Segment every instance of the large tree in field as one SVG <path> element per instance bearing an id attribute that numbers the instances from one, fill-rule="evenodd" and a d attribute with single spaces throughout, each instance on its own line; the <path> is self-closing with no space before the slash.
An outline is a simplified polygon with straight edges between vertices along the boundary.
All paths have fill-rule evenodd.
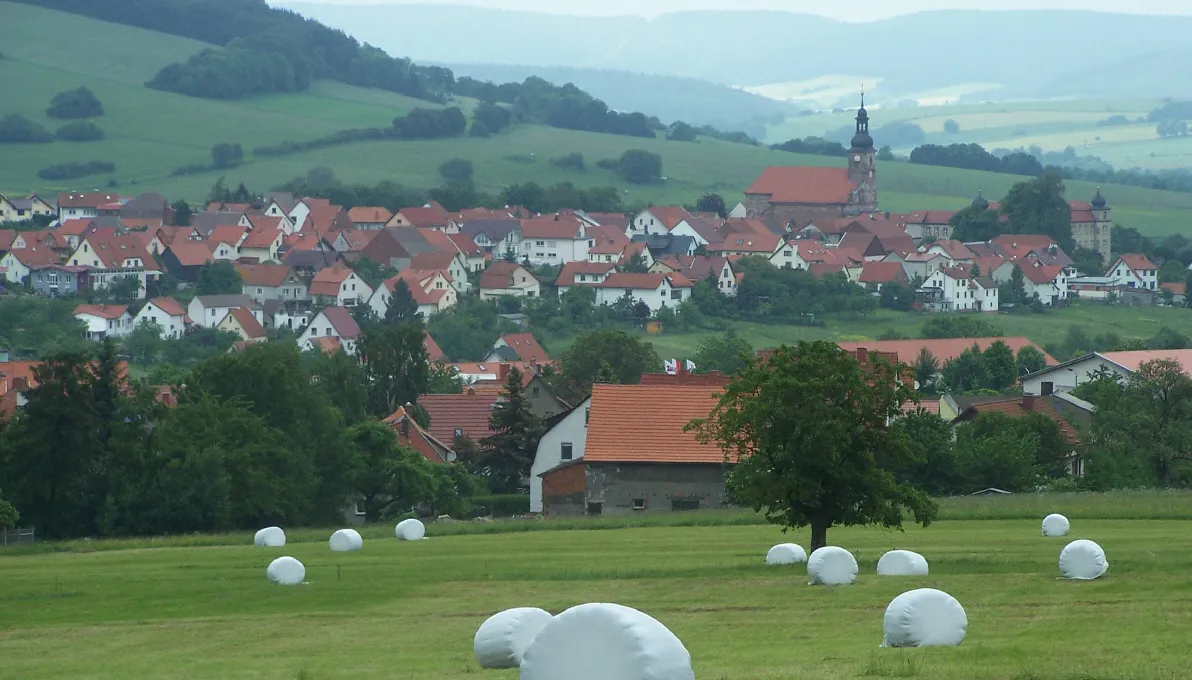
<path id="1" fill-rule="evenodd" d="M 529 472 L 538 442 L 545 430 L 542 421 L 532 412 L 523 382 L 523 375 L 515 366 L 509 372 L 502 396 L 503 400 L 497 403 L 490 416 L 490 436 L 481 440 L 480 444 L 482 448 L 480 467 L 483 473 L 488 479 L 491 490 L 497 493 L 513 493 L 519 490 L 523 479 Z"/>
<path id="2" fill-rule="evenodd" d="M 832 526 L 871 525 L 900 528 L 906 512 L 926 527 L 938 510 L 926 492 L 898 480 L 897 471 L 913 466 L 917 455 L 904 429 L 890 426 L 912 394 L 911 389 L 897 380 L 899 368 L 879 360 L 868 371 L 833 343 L 816 342 L 782 347 L 766 360 L 755 360 L 734 378 L 709 416 L 688 424 L 701 441 L 720 445 L 729 461 L 736 461 L 727 474 L 726 483 L 737 500 L 765 514 L 769 521 L 787 528 L 811 526 L 811 549 L 827 546 L 827 532 Z"/>

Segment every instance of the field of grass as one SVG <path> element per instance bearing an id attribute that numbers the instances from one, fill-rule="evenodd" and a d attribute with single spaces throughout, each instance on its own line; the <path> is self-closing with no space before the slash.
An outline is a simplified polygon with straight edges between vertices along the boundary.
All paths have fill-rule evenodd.
<path id="1" fill-rule="evenodd" d="M 583 602 L 613 601 L 643 610 L 670 627 L 689 649 L 699 678 L 743 680 L 844 679 L 873 677 L 1086 680 L 1183 678 L 1192 656 L 1184 642 L 1192 613 L 1185 546 L 1192 537 L 1189 519 L 1099 519 L 1101 514 L 1152 516 L 1149 505 L 1188 508 L 1187 499 L 1140 494 L 1136 498 L 1104 496 L 959 500 L 988 511 L 1002 505 L 1034 514 L 1014 519 L 942 520 L 925 529 L 909 527 L 905 533 L 860 528 L 832 529 L 829 540 L 856 553 L 862 570 L 857 585 L 832 589 L 808 587 L 804 568 L 766 568 L 761 562 L 770 545 L 783 541 L 808 542 L 806 532 L 786 533 L 767 525 L 675 526 L 669 517 L 635 528 L 585 532 L 566 525 L 554 531 L 442 535 L 417 543 L 398 543 L 388 529 L 368 530 L 362 553 L 332 554 L 323 540 L 292 543 L 282 550 L 253 548 L 247 535 L 236 546 L 197 545 L 148 549 L 134 543 L 84 553 L 0 554 L 0 656 L 6 677 L 58 679 L 91 678 L 367 679 L 440 680 L 473 677 L 480 671 L 471 656 L 472 635 L 487 615 L 512 606 L 539 606 L 555 612 Z M 966 607 L 969 633 L 960 648 L 880 650 L 882 612 L 893 596 L 915 587 L 936 587 L 951 593 Z M 1072 538 L 1093 538 L 1105 548 L 1111 565 L 1107 576 L 1093 582 L 1060 581 L 1055 560 L 1066 540 L 1041 538 L 1038 523 L 1044 511 L 1063 511 L 1073 520 Z M 896 547 L 924 553 L 932 566 L 929 577 L 878 579 L 873 570 L 879 555 Z M 264 573 L 269 560 L 288 553 L 306 563 L 308 584 L 290 589 L 267 584 Z M 513 679 L 517 671 L 485 671 L 485 677 Z M 714 512 L 694 516 L 715 524 Z"/>
<path id="2" fill-rule="evenodd" d="M 373 183 L 385 179 L 421 189 L 439 184 L 438 166 L 455 156 L 475 162 L 477 184 L 492 193 L 511 183 L 572 181 L 580 187 L 618 185 L 627 205 L 690 202 L 706 191 L 720 193 L 733 203 L 767 165 L 837 165 L 841 159 L 790 154 L 711 140 L 693 144 L 570 131 L 540 126 L 522 126 L 492 138 L 358 143 L 279 158 L 252 158 L 251 148 L 292 140 L 305 140 L 353 127 L 383 127 L 412 108 L 430 104 L 391 93 L 317 81 L 308 92 L 221 103 L 147 89 L 142 84 L 163 66 L 207 47 L 198 42 L 0 0 L 0 17 L 6 27 L 0 70 L 0 91 L 22 93 L 0 101 L 0 115 L 19 112 L 53 129 L 60 123 L 46 119 L 43 112 L 54 94 L 86 84 L 105 104 L 107 115 L 95 121 L 108 135 L 100 142 L 4 146 L 0 175 L 0 194 L 104 188 L 113 179 L 119 192 L 152 191 L 200 202 L 222 174 L 232 186 L 240 182 L 262 191 L 319 166 L 330 166 L 343 181 Z M 896 212 L 963 207 L 982 188 L 988 196 L 1000 196 L 1020 177 L 886 162 L 878 171 L 882 208 Z M 1192 195 L 1116 186 L 1104 189 L 1118 221 L 1151 235 L 1187 230 Z M 594 164 L 635 147 L 662 154 L 666 181 L 653 186 L 628 185 Z M 246 163 L 234 169 L 171 178 L 173 168 L 210 161 L 210 146 L 219 143 L 239 143 L 246 149 Z M 115 163 L 118 172 L 59 183 L 38 180 L 36 170 L 53 164 L 100 159 Z M 582 153 L 590 166 L 587 171 L 558 171 L 548 160 L 573 152 Z M 1069 195 L 1090 198 L 1097 188 L 1091 183 L 1071 182 Z M 899 109 L 890 114 L 921 115 L 921 109 Z M 71 40 L 46 41 L 46 35 L 71 35 Z M 536 162 L 522 162 L 532 154 Z"/>
<path id="3" fill-rule="evenodd" d="M 986 314 L 978 317 L 996 326 L 1004 336 L 1024 336 L 1041 346 L 1063 343 L 1070 327 L 1081 326 L 1091 335 L 1114 332 L 1124 339 L 1147 339 L 1156 335 L 1161 328 L 1168 327 L 1192 337 L 1192 310 L 1166 307 L 1130 307 L 1092 303 L 1078 303 L 1041 314 Z M 874 340 L 890 329 L 912 338 L 919 336 L 923 325 L 933 315 L 880 310 L 868 316 L 826 318 L 827 326 L 822 328 L 790 325 L 773 325 L 750 322 L 733 322 L 732 329 L 756 348 L 774 347 L 785 343 L 820 340 L 843 342 Z M 701 331 L 690 333 L 666 333 L 648 338 L 660 355 L 666 358 L 693 357 L 701 341 L 714 331 Z M 547 340 L 547 348 L 552 356 L 558 356 L 572 344 L 574 336 Z"/>

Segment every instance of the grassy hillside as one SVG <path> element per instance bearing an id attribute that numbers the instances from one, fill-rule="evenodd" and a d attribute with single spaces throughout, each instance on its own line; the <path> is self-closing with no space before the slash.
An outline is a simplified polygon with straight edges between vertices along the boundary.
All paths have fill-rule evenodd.
<path id="1" fill-rule="evenodd" d="M 196 42 L 18 4 L 0 2 L 0 16 L 7 28 L 0 68 L 0 91 L 23 93 L 0 103 L 0 114 L 20 113 L 54 128 L 43 112 L 54 94 L 86 84 L 104 103 L 108 114 L 96 121 L 109 135 L 102 142 L 4 146 L 0 175 L 0 193 L 98 188 L 115 179 L 117 188 L 131 193 L 144 188 L 200 201 L 221 174 L 261 191 L 318 166 L 329 166 L 345 181 L 374 183 L 385 178 L 419 188 L 438 184 L 437 167 L 457 155 L 475 161 L 478 185 L 493 192 L 510 183 L 572 181 L 581 186 L 620 185 L 626 204 L 691 201 L 703 192 L 717 191 L 733 202 L 764 168 L 773 164 L 836 165 L 841 159 L 797 155 L 709 140 L 685 144 L 524 125 L 494 138 L 360 143 L 278 158 L 248 159 L 238 169 L 174 178 L 170 171 L 184 165 L 209 162 L 209 148 L 216 143 L 240 143 L 247 149 L 288 140 L 305 140 L 347 128 L 388 126 L 394 117 L 426 103 L 390 93 L 319 81 L 308 92 L 225 102 L 191 98 L 145 88 L 142 83 L 164 65 L 203 48 Z M 882 208 L 894 211 L 959 208 L 982 188 L 988 196 L 1002 195 L 1019 177 L 886 162 L 878 169 Z M 1185 230 L 1192 196 L 1117 186 L 1104 190 L 1119 220 L 1152 235 Z M 653 186 L 629 186 L 594 165 L 600 159 L 616 157 L 630 148 L 645 148 L 663 155 L 667 182 Z M 64 183 L 48 183 L 36 178 L 36 170 L 56 163 L 101 159 L 116 163 L 118 172 Z M 585 172 L 560 172 L 548 160 L 572 152 L 582 153 L 591 168 Z M 1089 183 L 1069 183 L 1071 197 L 1091 198 L 1096 187 Z M 78 36 L 70 41 L 45 41 L 46 34 Z"/>

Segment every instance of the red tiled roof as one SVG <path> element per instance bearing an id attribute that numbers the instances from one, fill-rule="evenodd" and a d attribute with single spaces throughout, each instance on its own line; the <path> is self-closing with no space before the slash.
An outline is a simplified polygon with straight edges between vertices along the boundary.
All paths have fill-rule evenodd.
<path id="1" fill-rule="evenodd" d="M 77 306 L 72 313 L 75 315 L 89 315 L 110 320 L 118 319 L 128 312 L 128 305 L 99 305 L 83 304 Z"/>
<path id="2" fill-rule="evenodd" d="M 186 312 L 177 301 L 170 297 L 151 298 L 148 302 L 152 304 L 170 316 L 186 316 Z"/>
<path id="3" fill-rule="evenodd" d="M 445 355 L 436 341 L 429 333 L 424 333 L 424 346 L 427 352 L 427 357 L 429 362 L 438 362 L 442 360 Z"/>
<path id="4" fill-rule="evenodd" d="M 707 417 L 719 401 L 719 386 L 661 385 L 616 385 L 598 384 L 593 387 L 584 460 L 591 462 L 700 463 L 723 463 L 726 459 L 723 451 L 715 445 L 698 443 L 694 432 L 685 432 L 684 427 L 693 419 Z M 649 409 L 649 417 L 643 417 L 643 410 L 652 404 L 662 407 Z"/>
<path id="5" fill-rule="evenodd" d="M 57 230 L 61 234 L 65 235 L 78 236 L 82 234 L 93 222 L 93 218 L 76 218 L 67 220 L 61 223 Z"/>
<path id="6" fill-rule="evenodd" d="M 930 247 L 940 247 L 952 260 L 968 260 L 974 257 L 973 252 L 963 243 L 954 239 L 949 239 L 945 240 L 937 241 Z"/>
<path id="7" fill-rule="evenodd" d="M 1186 374 L 1192 375 L 1192 350 L 1143 350 L 1139 351 L 1101 352 L 1101 356 L 1122 366 L 1135 373 L 1144 363 L 1159 360 L 1173 361 L 1180 364 Z"/>
<path id="8" fill-rule="evenodd" d="M 710 252 L 727 252 L 760 253 L 767 254 L 775 252 L 783 241 L 782 237 L 774 233 L 758 234 L 735 234 L 727 236 L 723 243 L 706 245 L 706 250 Z"/>
<path id="9" fill-rule="evenodd" d="M 37 387 L 37 382 L 34 376 L 34 369 L 41 365 L 41 362 L 29 361 L 17 361 L 15 362 L 0 362 L 0 372 L 4 377 L 0 378 L 0 397 L 14 389 L 14 381 L 23 379 L 29 388 Z"/>
<path id="10" fill-rule="evenodd" d="M 58 208 L 96 208 L 101 205 L 111 203 L 118 203 L 120 200 L 120 196 L 116 194 L 96 193 L 60 193 L 58 196 Z"/>
<path id="11" fill-rule="evenodd" d="M 206 241 L 210 248 L 220 243 L 225 243 L 236 247 L 245 238 L 246 228 L 238 225 L 218 225 L 207 236 Z"/>
<path id="12" fill-rule="evenodd" d="M 512 287 L 518 282 L 513 280 L 519 269 L 522 269 L 529 280 L 526 282 L 536 281 L 532 274 L 516 263 L 501 261 L 490 264 L 483 272 L 480 278 L 479 287 L 483 289 L 503 289 Z"/>
<path id="13" fill-rule="evenodd" d="M 342 307 L 330 307 L 323 309 L 321 313 L 325 316 L 335 329 L 337 335 L 341 338 L 349 340 L 353 340 L 359 336 L 361 331 L 350 311 Z"/>
<path id="14" fill-rule="evenodd" d="M 338 338 L 331 336 L 318 336 L 308 339 L 308 343 L 328 355 L 333 355 L 340 351 L 342 346 Z"/>
<path id="15" fill-rule="evenodd" d="M 546 351 L 531 333 L 510 333 L 500 336 L 506 343 L 522 361 L 533 363 L 549 363 L 551 359 Z"/>
<path id="16" fill-rule="evenodd" d="M 60 262 L 58 255 L 52 249 L 42 245 L 31 245 L 24 248 L 14 249 L 7 251 L 26 267 L 42 265 L 56 264 Z"/>
<path id="17" fill-rule="evenodd" d="M 1143 254 L 1129 253 L 1119 255 L 1118 259 L 1137 274 L 1141 270 L 1158 270 L 1157 265 L 1150 261 L 1148 257 Z"/>
<path id="18" fill-rule="evenodd" d="M 607 274 L 615 270 L 615 263 L 596 263 L 584 261 L 575 261 L 564 264 L 555 283 L 556 287 L 564 287 L 578 285 L 575 278 L 577 274 L 593 275 L 600 275 Z M 579 285 L 584 285 L 589 282 L 580 282 Z"/>
<path id="19" fill-rule="evenodd" d="M 654 386 L 676 385 L 714 387 L 725 387 L 731 382 L 731 377 L 717 371 L 712 371 L 707 373 L 685 373 L 672 374 L 660 373 L 648 373 L 642 374 L 640 384 Z"/>
<path id="20" fill-rule="evenodd" d="M 577 233 L 581 226 L 581 221 L 571 215 L 554 215 L 521 220 L 523 239 L 544 239 L 573 240 L 577 238 Z"/>
<path id="21" fill-rule="evenodd" d="M 247 337 L 247 339 L 254 339 L 266 337 L 266 333 L 262 325 L 256 319 L 252 312 L 241 307 L 230 309 L 229 315 L 235 319 Z"/>
<path id="22" fill-rule="evenodd" d="M 479 256 L 483 253 L 470 236 L 462 232 L 452 234 L 448 234 L 447 236 L 459 251 L 466 256 Z"/>
<path id="23" fill-rule="evenodd" d="M 669 232 L 682 221 L 694 216 L 681 206 L 653 206 L 648 209 L 651 214 L 660 221 Z"/>
<path id="24" fill-rule="evenodd" d="M 598 287 L 632 289 L 655 290 L 662 286 L 665 280 L 673 287 L 678 288 L 694 287 L 693 283 L 683 275 L 675 273 L 668 274 L 652 273 L 631 273 L 615 272 L 610 275 L 602 282 L 594 285 Z"/>
<path id="25" fill-rule="evenodd" d="M 292 272 L 292 267 L 280 264 L 257 264 L 255 265 L 236 265 L 235 267 L 240 274 L 243 284 L 252 286 L 275 287 L 282 285 Z"/>
<path id="26" fill-rule="evenodd" d="M 422 395 L 418 402 L 426 411 L 430 418 L 429 432 L 442 442 L 454 442 L 457 428 L 461 431 L 461 435 L 478 442 L 490 435 L 489 422 L 493 407 L 502 398 L 497 393 L 478 393 L 474 390 L 465 389 L 462 394 L 440 395 Z"/>
<path id="27" fill-rule="evenodd" d="M 808 269 L 809 273 L 817 278 L 821 278 L 826 274 L 844 272 L 845 266 L 842 264 L 826 262 L 809 264 Z"/>
<path id="28" fill-rule="evenodd" d="M 908 281 L 906 274 L 900 263 L 894 262 L 877 262 L 872 261 L 863 263 L 861 273 L 858 279 L 859 283 L 904 283 Z"/>
<path id="29" fill-rule="evenodd" d="M 589 249 L 589 254 L 604 254 L 620 256 L 629 244 L 627 243 L 618 243 L 606 241 L 602 242 L 598 241 L 597 245 Z"/>
<path id="30" fill-rule="evenodd" d="M 419 453 L 429 462 L 443 464 L 448 462 L 446 455 L 451 448 L 425 430 L 411 417 L 407 413 L 404 407 L 399 406 L 395 412 L 383 421 L 393 429 L 400 444 Z"/>
<path id="31" fill-rule="evenodd" d="M 1056 280 L 1056 279 L 1063 270 L 1063 267 L 1056 265 L 1041 265 L 1036 261 L 1030 261 L 1018 260 L 1014 263 L 1022 271 L 1025 278 L 1038 285 L 1050 283 Z"/>
<path id="32" fill-rule="evenodd" d="M 352 269 L 337 264 L 332 266 L 321 269 L 313 278 L 309 288 L 310 294 L 319 296 L 336 297 L 341 291 L 341 286 L 353 273 Z"/>
<path id="33" fill-rule="evenodd" d="M 342 238 L 347 246 L 348 252 L 357 252 L 362 250 L 366 247 L 382 232 L 377 230 L 368 230 L 346 229 L 340 231 L 338 238 Z"/>
<path id="34" fill-rule="evenodd" d="M 1026 337 L 991 337 L 985 338 L 933 339 L 878 341 L 843 342 L 837 344 L 846 351 L 855 352 L 860 348 L 865 348 L 870 352 L 893 352 L 897 354 L 899 362 L 910 365 L 914 364 L 922 348 L 926 348 L 942 363 L 948 360 L 958 358 L 964 351 L 976 344 L 982 352 L 995 342 L 1000 341 L 1008 345 L 1016 355 L 1024 347 L 1031 346 L 1043 353 L 1047 366 L 1055 366 L 1058 362 Z"/>
<path id="35" fill-rule="evenodd" d="M 188 241 L 179 241 L 168 246 L 168 250 L 172 253 L 181 266 L 188 267 L 201 266 L 215 261 L 211 251 L 203 242 Z"/>
<path id="36" fill-rule="evenodd" d="M 446 226 L 449 217 L 448 213 L 440 207 L 433 207 L 417 207 L 403 208 L 397 212 L 407 221 L 411 227 L 427 227 Z"/>
<path id="37" fill-rule="evenodd" d="M 411 259 L 410 269 L 428 271 L 440 270 L 444 271 L 448 271 L 452 263 L 458 255 L 455 251 L 449 252 L 435 251 L 437 252 L 427 252 L 416 255 Z"/>
<path id="38" fill-rule="evenodd" d="M 321 235 L 325 235 L 334 230 L 337 225 L 348 227 L 352 226 L 345 212 L 341 206 L 333 205 L 326 199 L 304 199 L 309 208 L 309 213 L 304 224 L 299 230 L 304 231 L 311 230 Z"/>
<path id="39" fill-rule="evenodd" d="M 807 167 L 772 166 L 766 169 L 762 174 L 746 191 L 746 195 L 771 195 L 770 203 L 843 204 L 847 204 L 856 185 L 849 181 L 847 168 Z"/>
<path id="40" fill-rule="evenodd" d="M 386 224 L 393 216 L 392 212 L 383 207 L 374 207 L 358 206 L 348 210 L 348 218 L 355 224 Z"/>
<path id="41" fill-rule="evenodd" d="M 1161 288 L 1170 292 L 1174 295 L 1186 295 L 1186 283 L 1169 282 L 1160 284 Z"/>
<path id="42" fill-rule="evenodd" d="M 283 234 L 281 230 L 275 226 L 271 227 L 258 227 L 249 232 L 241 244 L 241 248 L 264 249 L 272 247 L 275 242 L 280 243 L 279 239 Z M 272 218 L 279 221 L 282 218 Z"/>
<path id="43" fill-rule="evenodd" d="M 1028 396 L 1002 400 L 974 403 L 965 410 L 966 413 L 1002 413 L 1013 418 L 1022 417 L 1032 412 L 1042 414 L 1056 423 L 1065 439 L 1074 445 L 1079 445 L 1081 440 L 1074 427 L 1065 420 L 1061 414 L 1057 411 L 1043 398 Z"/>
<path id="44" fill-rule="evenodd" d="M 902 412 L 908 414 L 916 412 L 920 408 L 930 414 L 938 416 L 941 414 L 941 401 L 938 399 L 924 399 L 918 404 L 908 401 L 902 405 Z"/>

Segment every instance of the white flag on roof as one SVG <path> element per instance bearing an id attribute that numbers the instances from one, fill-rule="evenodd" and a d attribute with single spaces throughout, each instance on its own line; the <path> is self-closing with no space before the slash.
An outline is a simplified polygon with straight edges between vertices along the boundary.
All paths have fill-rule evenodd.
<path id="1" fill-rule="evenodd" d="M 678 372 L 678 361 L 673 359 L 665 360 L 664 363 L 665 372 L 669 375 L 676 375 Z"/>
<path id="2" fill-rule="evenodd" d="M 686 368 L 687 372 L 694 372 L 696 369 L 696 364 L 690 360 L 686 360 Z"/>

